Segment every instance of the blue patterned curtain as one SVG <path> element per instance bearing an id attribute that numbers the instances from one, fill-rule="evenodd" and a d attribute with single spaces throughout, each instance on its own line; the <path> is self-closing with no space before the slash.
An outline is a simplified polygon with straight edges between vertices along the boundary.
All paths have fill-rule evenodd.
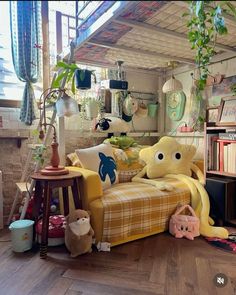
<path id="1" fill-rule="evenodd" d="M 34 109 L 35 101 L 34 92 L 32 84 L 37 82 L 40 75 L 40 59 L 41 51 L 40 47 L 41 39 L 41 1 L 10 1 L 10 16 L 11 36 L 12 54 L 13 62 L 16 74 L 19 80 L 26 82 L 23 95 L 21 109 L 20 120 L 26 124 L 31 125 L 33 120 L 36 118 Z"/>

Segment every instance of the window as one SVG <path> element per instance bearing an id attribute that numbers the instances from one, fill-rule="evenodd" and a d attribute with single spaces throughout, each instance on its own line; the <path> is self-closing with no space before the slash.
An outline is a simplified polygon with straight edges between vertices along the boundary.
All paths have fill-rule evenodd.
<path id="1" fill-rule="evenodd" d="M 48 1 L 49 15 L 49 34 L 50 42 L 49 40 L 50 48 L 49 47 L 50 55 L 50 65 L 52 70 L 57 62 L 57 55 L 65 51 L 69 46 L 71 41 L 75 38 L 76 32 L 75 25 L 76 27 L 75 20 L 75 16 L 76 10 L 75 5 L 75 1 Z"/>
<path id="2" fill-rule="evenodd" d="M 10 23 L 9 6 L 9 1 L 2 1 L 0 4 L 0 106 L 7 107 L 19 107 L 22 97 L 25 83 L 20 81 L 16 76 L 12 60 L 11 49 Z M 36 98 L 40 94 L 42 90 L 41 83 L 36 83 L 38 84 L 34 84 L 35 94 Z"/>
<path id="3" fill-rule="evenodd" d="M 0 72 L 0 106 L 7 105 L 10 103 L 6 100 L 11 100 L 16 101 L 21 99 L 23 92 L 24 82 L 19 81 L 15 73 L 12 61 L 11 52 L 10 28 L 9 5 L 9 1 L 5 1 L 0 4 L 1 7 L 0 12 Z M 15 103 L 12 104 L 15 105 Z"/>

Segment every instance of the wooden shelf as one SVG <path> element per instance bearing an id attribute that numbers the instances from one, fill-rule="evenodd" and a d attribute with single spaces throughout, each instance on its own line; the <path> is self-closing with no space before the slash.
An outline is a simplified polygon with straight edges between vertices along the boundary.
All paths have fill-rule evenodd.
<path id="1" fill-rule="evenodd" d="M 227 220 L 227 224 L 228 223 L 231 225 L 236 226 L 236 219 L 231 219 L 233 220 Z"/>
<path id="2" fill-rule="evenodd" d="M 204 132 L 168 132 L 167 134 L 168 136 L 177 137 L 202 137 L 203 139 L 204 135 Z"/>
<path id="3" fill-rule="evenodd" d="M 21 146 L 21 140 L 28 139 L 28 137 L 24 136 L 0 136 L 1 139 L 12 139 L 16 140 L 17 146 L 19 149 Z"/>
<path id="4" fill-rule="evenodd" d="M 236 131 L 236 127 L 234 126 L 208 126 L 207 125 L 206 130 L 222 130 L 231 129 L 235 129 Z"/>
<path id="5" fill-rule="evenodd" d="M 209 174 L 213 174 L 222 176 L 235 177 L 236 177 L 236 174 L 225 172 L 218 171 L 212 170 L 207 170 L 206 173 Z"/>

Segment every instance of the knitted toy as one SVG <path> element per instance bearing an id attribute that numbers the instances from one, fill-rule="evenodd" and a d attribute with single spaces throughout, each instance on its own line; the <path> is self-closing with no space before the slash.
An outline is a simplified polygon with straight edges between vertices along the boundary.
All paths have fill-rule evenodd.
<path id="1" fill-rule="evenodd" d="M 135 176 L 132 181 L 150 184 L 157 187 L 158 189 L 170 191 L 174 189 L 174 188 L 163 180 L 163 182 L 158 182 L 154 180 L 156 178 L 165 177 L 178 179 L 183 182 L 189 187 L 191 194 L 191 204 L 200 220 L 200 234 L 207 237 L 216 237 L 224 239 L 228 237 L 228 231 L 221 227 L 214 227 L 211 225 L 215 222 L 209 217 L 210 205 L 209 198 L 204 186 L 204 177 L 200 169 L 192 163 L 192 160 L 196 151 L 195 146 L 180 144 L 173 138 L 169 137 L 162 137 L 158 143 L 150 147 L 142 149 L 140 152 L 140 157 L 146 164 L 142 171 Z M 197 179 L 191 177 L 193 173 L 196 175 Z M 148 178 L 144 178 L 145 175 Z"/>
<path id="2" fill-rule="evenodd" d="M 70 252 L 71 253 L 71 257 L 75 257 L 82 254 L 89 252 L 92 252 L 92 238 L 94 234 L 94 232 L 90 224 L 90 218 L 88 212 L 83 210 L 77 209 L 70 213 L 66 218 L 66 223 L 67 221 L 65 232 L 65 243 L 67 248 Z"/>

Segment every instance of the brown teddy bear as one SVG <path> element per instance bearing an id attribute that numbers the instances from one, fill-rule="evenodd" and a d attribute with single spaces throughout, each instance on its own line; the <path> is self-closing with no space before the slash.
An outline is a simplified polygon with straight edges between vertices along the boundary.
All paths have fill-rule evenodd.
<path id="1" fill-rule="evenodd" d="M 90 224 L 90 218 L 88 212 L 80 209 L 77 209 L 70 213 L 66 218 L 67 223 L 65 231 L 65 243 L 67 248 L 71 254 L 71 257 L 75 257 L 77 256 L 88 252 L 92 252 L 92 238 L 94 234 L 94 232 Z"/>

